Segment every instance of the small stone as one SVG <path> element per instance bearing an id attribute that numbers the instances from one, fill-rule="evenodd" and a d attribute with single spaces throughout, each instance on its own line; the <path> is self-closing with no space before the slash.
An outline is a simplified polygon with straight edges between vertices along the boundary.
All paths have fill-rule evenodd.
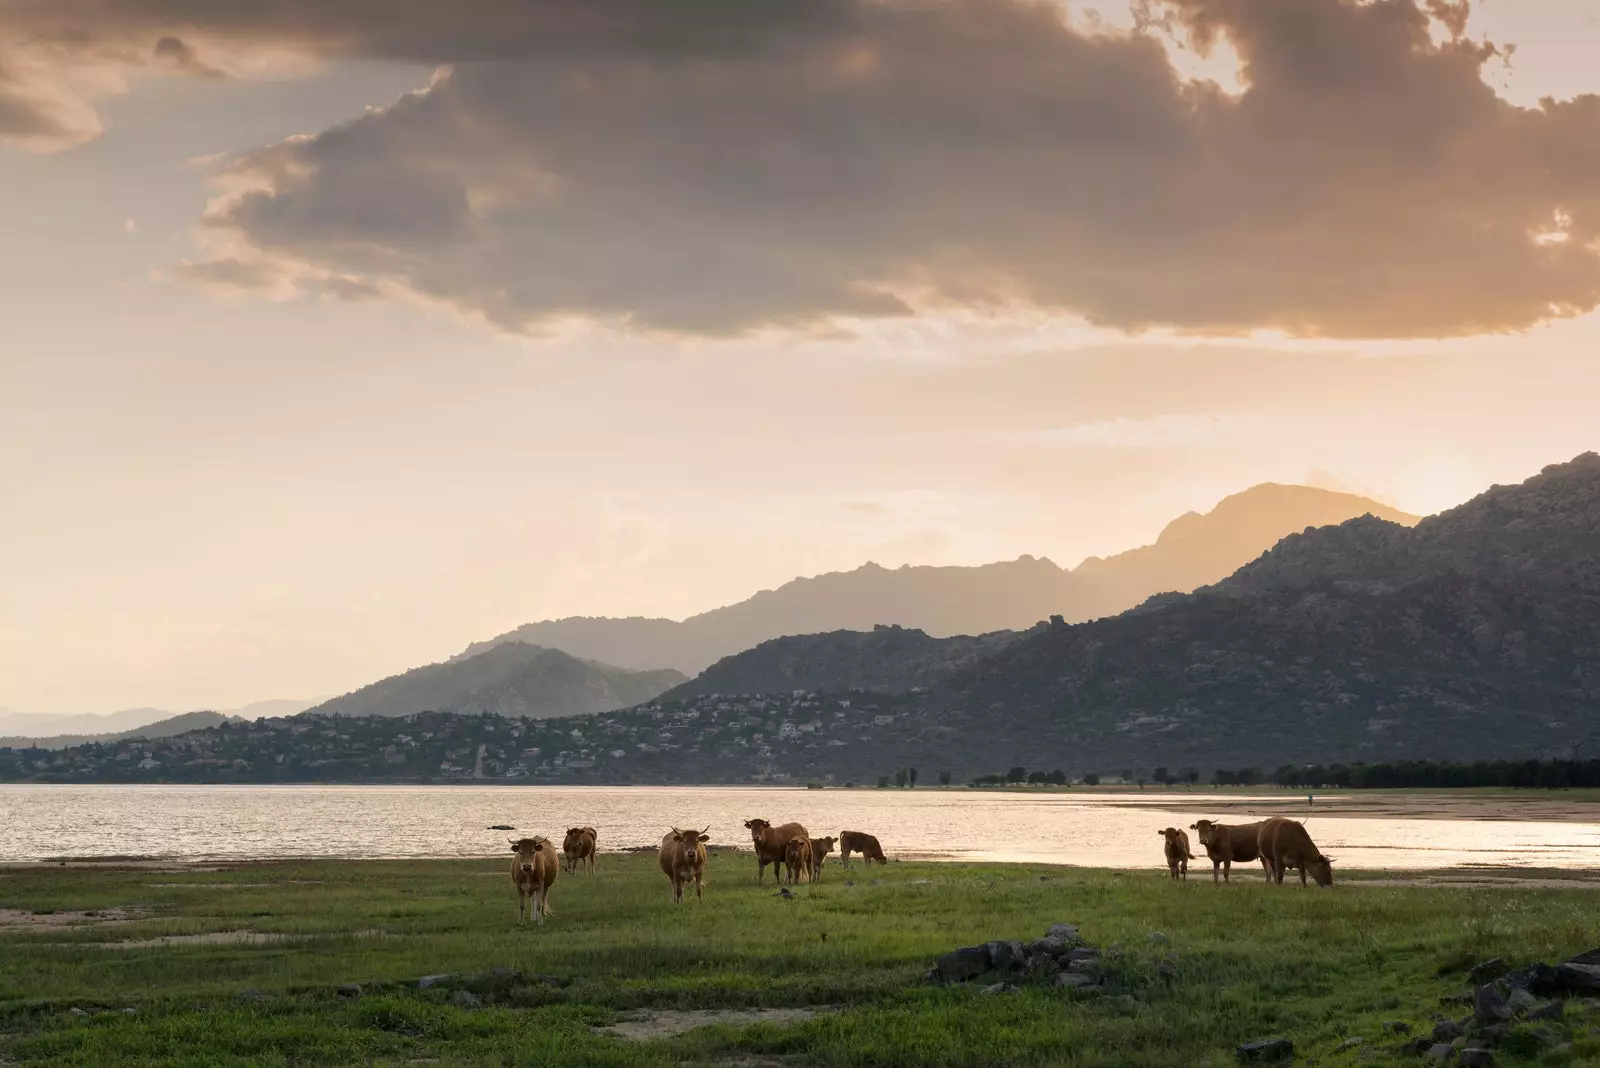
<path id="1" fill-rule="evenodd" d="M 1092 977 L 1081 973 L 1071 972 L 1064 972 L 1055 976 L 1052 981 L 1053 985 L 1057 987 L 1080 988 L 1095 986 L 1096 980 Z"/>
<path id="2" fill-rule="evenodd" d="M 986 996 L 993 996 L 1007 994 L 1017 993 L 1019 989 L 1011 984 L 1002 982 L 985 986 L 980 989 L 980 994 Z"/>
<path id="3" fill-rule="evenodd" d="M 1487 984 L 1478 987 L 1474 992 L 1473 1001 L 1474 1016 L 1480 1023 L 1489 1024 L 1503 1022 L 1512 1018 L 1512 1010 L 1493 985 Z"/>
<path id="4" fill-rule="evenodd" d="M 1342 1052 L 1359 1047 L 1364 1044 L 1365 1040 L 1363 1036 L 1352 1036 L 1345 1039 L 1335 1047 L 1335 1052 Z"/>
<path id="5" fill-rule="evenodd" d="M 1164 978 L 1169 979 L 1176 979 L 1178 972 L 1177 966 L 1173 961 L 1165 960 L 1157 965 L 1157 973 Z"/>
<path id="6" fill-rule="evenodd" d="M 1277 1062 L 1293 1056 L 1294 1050 L 1293 1042 L 1284 1037 L 1274 1037 L 1245 1043 L 1237 1047 L 1236 1054 L 1240 1063 Z"/>
<path id="7" fill-rule="evenodd" d="M 137 1015 L 137 1009 L 132 1007 L 125 1007 L 120 1011 L 125 1015 Z"/>
<path id="8" fill-rule="evenodd" d="M 1436 1024 L 1432 1032 L 1432 1037 L 1436 1043 L 1450 1043 L 1464 1034 L 1464 1028 L 1454 1021 L 1444 1020 Z"/>
<path id="9" fill-rule="evenodd" d="M 451 976 L 447 974 L 435 974 L 421 977 L 418 982 L 419 989 L 426 989 L 443 984 L 451 979 Z"/>
<path id="10" fill-rule="evenodd" d="M 989 966 L 998 972 L 1021 968 L 1026 957 L 1021 943 L 1016 941 L 996 941 L 985 944 L 989 957 Z"/>
<path id="11" fill-rule="evenodd" d="M 1080 936 L 1078 928 L 1070 924 L 1053 924 L 1046 930 L 1045 938 L 1059 938 L 1068 942 L 1075 942 L 1079 940 Z"/>
<path id="12" fill-rule="evenodd" d="M 1504 1041 L 1510 1035 L 1510 1027 L 1505 1024 L 1493 1024 L 1479 1028 L 1477 1032 L 1477 1039 L 1492 1044 L 1498 1044 Z"/>
<path id="13" fill-rule="evenodd" d="M 525 978 L 524 973 L 517 969 L 502 967 L 496 967 L 489 973 L 492 978 L 514 984 L 523 982 Z"/>
<path id="14" fill-rule="evenodd" d="M 1427 1055 L 1436 1062 L 1443 1063 L 1450 1061 L 1456 1057 L 1456 1049 L 1448 1043 L 1434 1043 L 1427 1049 Z"/>
<path id="15" fill-rule="evenodd" d="M 1152 945 L 1164 945 L 1169 943 L 1169 938 L 1163 932 L 1152 932 L 1147 935 L 1148 942 Z"/>
<path id="16" fill-rule="evenodd" d="M 1381 1026 L 1385 1032 L 1400 1035 L 1410 1034 L 1412 1028 L 1408 1022 L 1402 1021 L 1390 1021 L 1385 1023 Z"/>
<path id="17" fill-rule="evenodd" d="M 1480 1047 L 1468 1047 L 1459 1051 L 1459 1058 L 1462 1068 L 1492 1068 L 1494 1061 L 1494 1055 L 1490 1050 Z"/>
<path id="18" fill-rule="evenodd" d="M 988 970 L 990 966 L 990 955 L 988 946 L 982 945 L 958 949 L 944 955 L 936 961 L 936 966 L 944 980 L 951 982 L 960 982 L 974 977 Z"/>
<path id="19" fill-rule="evenodd" d="M 1512 989 L 1507 999 L 1508 1006 L 1516 1013 L 1522 1013 L 1540 1004 L 1540 1000 L 1525 988 L 1516 987 Z"/>
<path id="20" fill-rule="evenodd" d="M 362 992 L 362 987 L 358 984 L 352 983 L 348 983 L 340 986 L 337 991 L 337 995 L 342 998 L 357 998 L 361 996 Z"/>
<path id="21" fill-rule="evenodd" d="M 1537 1005 L 1526 1012 L 1526 1019 L 1530 1021 L 1553 1020 L 1561 1020 L 1564 1016 L 1564 1004 L 1560 1001 L 1551 1001 Z"/>
<path id="22" fill-rule="evenodd" d="M 465 990 L 454 990 L 450 996 L 449 1003 L 460 1008 L 477 1008 L 482 1006 L 482 999 L 475 993 Z"/>
<path id="23" fill-rule="evenodd" d="M 1095 958 L 1068 961 L 1065 971 L 1070 974 L 1097 975 L 1101 970 L 1100 962 Z"/>
<path id="24" fill-rule="evenodd" d="M 1091 946 L 1073 948 L 1067 951 L 1066 958 L 1070 961 L 1077 961 L 1097 959 L 1101 956 L 1099 950 Z"/>
<path id="25" fill-rule="evenodd" d="M 1497 957 L 1477 964 L 1469 972 L 1469 978 L 1476 986 L 1499 978 L 1507 973 L 1510 969 L 1504 958 Z"/>
<path id="26" fill-rule="evenodd" d="M 84 1009 L 74 1006 L 68 1010 L 69 1014 L 76 1016 L 87 1016 L 88 1014 Z"/>
<path id="27" fill-rule="evenodd" d="M 1052 976 L 1060 972 L 1060 964 L 1055 958 L 1047 954 L 1037 954 L 1029 959 L 1027 970 L 1030 974 L 1040 977 Z"/>

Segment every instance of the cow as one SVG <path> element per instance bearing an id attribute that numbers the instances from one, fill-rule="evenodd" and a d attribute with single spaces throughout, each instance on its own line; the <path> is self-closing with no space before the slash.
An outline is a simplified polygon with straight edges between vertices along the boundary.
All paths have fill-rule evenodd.
<path id="1" fill-rule="evenodd" d="M 591 827 L 567 829 L 562 849 L 568 873 L 575 872 L 582 863 L 590 874 L 594 871 L 597 840 L 597 831 Z"/>
<path id="2" fill-rule="evenodd" d="M 1258 835 L 1259 850 L 1263 861 L 1269 868 L 1269 877 L 1281 886 L 1287 868 L 1298 868 L 1302 885 L 1306 885 L 1308 872 L 1319 886 L 1330 886 L 1333 882 L 1331 860 L 1322 854 L 1314 844 L 1302 823 L 1283 817 L 1275 817 L 1261 823 Z"/>
<path id="3" fill-rule="evenodd" d="M 832 852 L 838 840 L 834 835 L 826 837 L 811 839 L 811 882 L 819 881 L 824 860 L 827 855 Z"/>
<path id="4" fill-rule="evenodd" d="M 842 830 L 839 837 L 842 864 L 848 868 L 851 852 L 860 852 L 865 860 L 869 862 L 875 861 L 880 864 L 886 864 L 887 860 L 876 837 L 864 832 Z"/>
<path id="5" fill-rule="evenodd" d="M 1214 883 L 1218 881 L 1219 867 L 1224 882 L 1228 881 L 1232 862 L 1244 862 L 1261 859 L 1258 839 L 1261 823 L 1226 825 L 1207 820 L 1200 820 L 1191 825 L 1212 862 Z M 1267 863 L 1262 859 L 1262 869 L 1270 875 Z"/>
<path id="6" fill-rule="evenodd" d="M 769 863 L 774 867 L 775 877 L 781 877 L 788 842 L 797 835 L 809 837 L 805 827 L 798 823 L 789 823 L 775 827 L 765 820 L 757 818 L 745 821 L 744 826 L 751 831 L 752 839 L 758 862 L 758 884 L 764 879 L 765 868 Z"/>
<path id="7" fill-rule="evenodd" d="M 1189 860 L 1196 859 L 1190 850 L 1190 844 L 1186 832 L 1177 828 L 1169 827 L 1157 832 L 1165 840 L 1164 853 L 1171 878 L 1175 880 L 1187 878 L 1187 864 Z"/>
<path id="8" fill-rule="evenodd" d="M 797 834 L 786 843 L 785 854 L 786 882 L 791 885 L 804 876 L 809 879 L 812 871 L 813 855 L 811 839 L 802 834 Z"/>
<path id="9" fill-rule="evenodd" d="M 662 839 L 659 854 L 660 867 L 672 883 L 675 904 L 682 905 L 685 884 L 693 881 L 697 899 L 703 902 L 703 871 L 707 856 L 704 843 L 709 840 L 708 827 L 700 832 L 682 831 L 675 827 Z"/>
<path id="10" fill-rule="evenodd" d="M 511 868 L 511 877 L 518 893 L 518 923 L 524 922 L 525 911 L 542 925 L 547 916 L 551 915 L 548 898 L 550 889 L 557 877 L 559 866 L 556 851 L 551 841 L 543 836 L 508 841 L 515 856 Z"/>

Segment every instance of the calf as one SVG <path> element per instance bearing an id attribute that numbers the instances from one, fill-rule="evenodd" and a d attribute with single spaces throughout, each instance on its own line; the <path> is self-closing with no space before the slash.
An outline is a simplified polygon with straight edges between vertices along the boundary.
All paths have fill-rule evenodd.
<path id="1" fill-rule="evenodd" d="M 1189 860 L 1196 859 L 1190 850 L 1190 844 L 1186 832 L 1180 829 L 1169 827 L 1157 833 L 1165 839 L 1164 852 L 1171 879 L 1187 879 L 1187 864 Z"/>
<path id="2" fill-rule="evenodd" d="M 1261 859 L 1258 838 L 1261 822 L 1241 825 L 1225 825 L 1207 820 L 1199 820 L 1190 828 L 1197 830 L 1199 841 L 1205 848 L 1213 864 L 1213 878 L 1216 883 L 1219 867 L 1224 881 L 1229 881 L 1232 862 L 1244 862 Z M 1266 861 L 1261 860 L 1264 872 L 1268 871 Z"/>
<path id="3" fill-rule="evenodd" d="M 851 852 L 860 852 L 867 862 L 875 861 L 880 864 L 886 864 L 887 860 L 876 837 L 864 832 L 843 830 L 840 834 L 841 863 L 848 867 Z"/>
<path id="4" fill-rule="evenodd" d="M 793 885 L 802 875 L 810 878 L 813 855 L 811 840 L 805 835 L 795 835 L 787 843 L 785 849 L 785 864 L 788 884 Z"/>
<path id="5" fill-rule="evenodd" d="M 1281 885 L 1287 868 L 1298 868 L 1302 885 L 1306 885 L 1308 871 L 1318 886 L 1331 886 L 1333 879 L 1330 858 L 1325 857 L 1313 843 L 1302 823 L 1283 817 L 1275 817 L 1261 823 L 1258 838 L 1261 859 L 1269 868 L 1269 877 Z"/>
<path id="6" fill-rule="evenodd" d="M 541 925 L 551 913 L 548 901 L 549 891 L 557 877 L 559 866 L 556 850 L 550 840 L 542 836 L 509 840 L 514 857 L 510 874 L 518 893 L 518 923 L 524 922 L 524 913 L 536 918 Z"/>
<path id="7" fill-rule="evenodd" d="M 588 872 L 592 873 L 594 869 L 597 840 L 597 831 L 591 827 L 567 829 L 562 849 L 568 872 L 575 872 L 581 864 L 585 864 Z"/>
<path id="8" fill-rule="evenodd" d="M 682 831 L 674 827 L 662 840 L 659 853 L 659 865 L 672 884 L 675 903 L 682 905 L 684 885 L 693 881 L 697 899 L 703 902 L 703 870 L 707 856 L 704 843 L 709 840 L 708 827 L 700 832 Z"/>
<path id="9" fill-rule="evenodd" d="M 832 836 L 811 839 L 811 879 L 814 883 L 819 880 L 822 867 L 826 855 L 832 852 L 838 839 Z"/>
<path id="10" fill-rule="evenodd" d="M 765 820 L 757 818 L 745 821 L 744 826 L 751 831 L 752 839 L 758 862 L 758 884 L 763 880 L 765 868 L 769 863 L 774 867 L 775 877 L 781 877 L 788 842 L 797 835 L 808 836 L 805 827 L 798 823 L 789 823 L 775 827 Z"/>

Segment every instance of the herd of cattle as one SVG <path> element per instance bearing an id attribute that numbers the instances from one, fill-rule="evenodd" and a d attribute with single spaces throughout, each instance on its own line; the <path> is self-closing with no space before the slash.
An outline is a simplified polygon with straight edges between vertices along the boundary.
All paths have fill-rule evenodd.
<path id="1" fill-rule="evenodd" d="M 1230 826 L 1203 819 L 1191 824 L 1213 865 L 1213 879 L 1229 880 L 1232 862 L 1260 861 L 1269 879 L 1281 884 L 1288 868 L 1298 869 L 1303 886 L 1309 875 L 1321 887 L 1333 883 L 1331 860 L 1316 848 L 1303 824 L 1281 816 L 1255 823 Z M 852 853 L 860 853 L 867 862 L 888 863 L 876 836 L 846 829 L 837 836 L 813 838 L 802 824 L 793 822 L 775 826 L 765 819 L 750 819 L 743 824 L 750 831 L 758 865 L 758 883 L 764 880 L 766 867 L 771 864 L 776 879 L 787 882 L 820 881 L 825 858 L 838 846 L 842 863 L 847 867 Z M 599 833 L 591 826 L 567 830 L 559 855 L 552 839 L 542 836 L 509 840 L 514 857 L 510 873 L 518 893 L 518 922 L 528 917 L 542 922 L 550 914 L 548 894 L 560 868 L 575 872 L 581 866 L 593 873 Z M 686 887 L 692 883 L 697 900 L 703 900 L 703 878 L 709 829 L 684 831 L 675 827 L 662 838 L 658 853 L 659 865 L 671 883 L 674 900 L 681 905 Z M 1168 869 L 1173 879 L 1187 879 L 1188 860 L 1195 860 L 1186 831 L 1170 827 L 1161 830 Z"/>
<path id="2" fill-rule="evenodd" d="M 1220 867 L 1222 881 L 1228 881 L 1232 863 L 1259 860 L 1269 880 L 1281 884 L 1288 868 L 1298 869 L 1302 885 L 1306 884 L 1308 874 L 1320 886 L 1329 886 L 1333 883 L 1332 860 L 1319 852 L 1302 823 L 1283 817 L 1274 817 L 1264 821 L 1239 825 L 1226 825 L 1202 819 L 1191 825 L 1213 864 L 1214 883 Z M 1169 827 L 1158 832 L 1165 840 L 1164 851 L 1171 879 L 1187 879 L 1187 861 L 1197 859 L 1190 851 L 1189 838 L 1183 830 Z"/>

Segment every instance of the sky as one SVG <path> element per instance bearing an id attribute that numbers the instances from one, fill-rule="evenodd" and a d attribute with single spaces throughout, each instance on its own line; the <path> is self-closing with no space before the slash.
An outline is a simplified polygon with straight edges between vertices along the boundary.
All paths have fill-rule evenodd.
<path id="1" fill-rule="evenodd" d="M 1600 134 L 1600 14 L 1589 0 L 1185 0 L 1067 5 L 1016 0 L 323 0 L 3 0 L 0 30 L 0 706 L 67 714 L 147 705 L 181 710 L 343 692 L 532 620 L 576 614 L 686 616 L 805 575 L 876 563 L 976 564 L 1034 553 L 1067 565 L 1151 541 L 1170 519 L 1262 481 L 1309 482 L 1428 514 L 1599 446 Z"/>

